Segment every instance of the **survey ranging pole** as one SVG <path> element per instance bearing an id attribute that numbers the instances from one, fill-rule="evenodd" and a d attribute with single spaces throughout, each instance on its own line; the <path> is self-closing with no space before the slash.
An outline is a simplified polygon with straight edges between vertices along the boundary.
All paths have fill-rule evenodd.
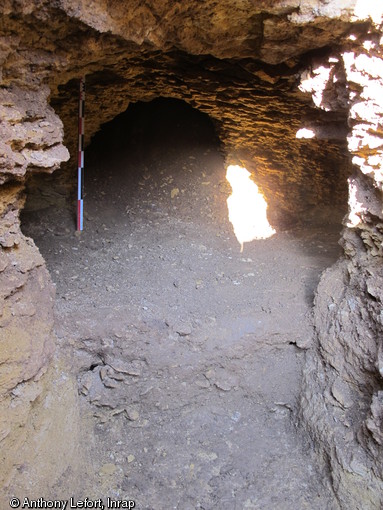
<path id="1" fill-rule="evenodd" d="M 77 230 L 82 232 L 83 228 L 83 209 L 84 175 L 84 117 L 85 95 L 85 77 L 80 78 L 79 101 L 79 127 L 78 131 L 79 135 L 78 152 L 78 189 L 77 212 Z"/>

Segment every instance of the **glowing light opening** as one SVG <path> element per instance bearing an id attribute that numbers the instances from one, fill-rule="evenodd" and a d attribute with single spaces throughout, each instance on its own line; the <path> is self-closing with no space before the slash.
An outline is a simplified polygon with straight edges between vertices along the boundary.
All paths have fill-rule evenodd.
<path id="1" fill-rule="evenodd" d="M 357 195 L 357 191 L 358 191 L 356 183 L 351 179 L 349 179 L 349 208 L 348 221 L 346 225 L 350 228 L 353 228 L 357 226 L 361 223 L 361 214 L 365 213 L 366 209 L 361 202 L 359 202 Z"/>
<path id="2" fill-rule="evenodd" d="M 270 237 L 276 233 L 269 223 L 267 217 L 267 204 L 265 199 L 258 189 L 258 187 L 250 178 L 251 174 L 246 168 L 235 165 L 230 165 L 227 169 L 226 177 L 232 188 L 232 193 L 227 200 L 229 221 L 232 223 L 234 232 L 241 247 L 242 253 L 244 243 L 259 239 L 265 239 Z"/>
<path id="3" fill-rule="evenodd" d="M 357 0 L 354 10 L 354 17 L 358 20 L 366 19 L 371 18 L 376 24 L 380 24 L 383 19 L 383 5 L 380 1 L 374 0 Z"/>
<path id="4" fill-rule="evenodd" d="M 297 139 L 310 139 L 315 137 L 315 132 L 311 129 L 306 128 L 302 128 L 297 131 L 296 136 Z"/>

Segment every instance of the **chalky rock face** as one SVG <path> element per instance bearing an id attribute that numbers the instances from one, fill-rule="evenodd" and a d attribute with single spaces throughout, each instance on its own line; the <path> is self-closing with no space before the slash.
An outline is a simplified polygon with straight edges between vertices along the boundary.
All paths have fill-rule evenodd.
<path id="1" fill-rule="evenodd" d="M 36 434 L 31 423 L 32 415 L 45 399 L 49 380 L 44 376 L 54 352 L 53 331 L 53 317 L 54 289 L 43 259 L 32 240 L 25 237 L 20 230 L 19 212 L 25 202 L 23 178 L 28 170 L 54 171 L 67 156 L 68 152 L 61 143 L 63 125 L 46 102 L 47 90 L 29 91 L 11 87 L 0 92 L 2 98 L 0 130 L 2 134 L 0 164 L 0 177 L 3 183 L 0 199 L 0 299 L 1 304 L 0 323 L 0 417 L 1 462 L 0 477 L 2 487 L 7 486 L 12 476 L 14 468 L 19 468 L 23 462 L 17 463 L 18 452 Z"/>
<path id="2" fill-rule="evenodd" d="M 163 96 L 182 99 L 209 115 L 216 126 L 228 163 L 246 165 L 267 198 L 272 221 L 282 224 L 290 217 L 296 221 L 303 210 L 318 204 L 342 204 L 347 193 L 346 180 L 349 176 L 350 217 L 343 236 L 344 256 L 335 267 L 325 273 L 319 286 L 315 309 L 318 348 L 309 355 L 302 398 L 302 414 L 319 447 L 331 464 L 335 489 L 344 508 L 378 508 L 382 492 L 382 371 L 382 184 L 382 63 L 379 9 L 371 1 L 339 0 L 225 0 L 218 2 L 154 0 L 144 4 L 140 1 L 4 0 L 1 7 L 0 42 L 0 263 L 2 307 L 0 318 L 0 443 L 1 447 L 0 482 L 9 487 L 16 468 L 32 475 L 36 488 L 49 485 L 71 462 L 69 450 L 62 452 L 76 426 L 75 402 L 71 388 L 53 369 L 46 372 L 53 354 L 53 287 L 43 261 L 32 241 L 21 234 L 19 218 L 26 175 L 32 180 L 29 189 L 33 192 L 33 173 L 54 171 L 77 152 L 77 91 L 79 77 L 87 76 L 86 143 L 101 125 L 125 110 L 131 102 Z M 52 430 L 55 419 L 63 425 L 60 438 L 47 434 L 46 446 L 62 460 L 59 468 L 52 462 L 48 473 L 41 460 L 35 466 L 31 446 L 42 430 Z M 73 172 L 73 162 L 62 171 L 62 189 L 71 186 L 66 175 Z M 296 138 L 302 127 L 315 135 L 312 139 Z M 56 407 L 47 405 L 61 388 Z M 72 410 L 65 419 L 59 412 L 63 407 Z M 349 151 L 354 157 L 355 170 L 352 176 Z M 46 199 L 52 204 L 57 193 Z"/>
<path id="3" fill-rule="evenodd" d="M 16 75 L 5 84 L 4 70 L 14 55 L 18 37 L 14 36 L 2 39 L 0 54 L 3 83 L 0 93 L 0 181 L 2 185 L 0 195 L 0 440 L 1 444 L 0 481 L 2 489 L 8 487 L 16 470 L 26 470 L 33 473 L 33 449 L 39 447 L 39 430 L 43 428 L 47 431 L 46 444 L 53 448 L 48 430 L 54 417 L 48 416 L 44 408 L 57 413 L 58 406 L 49 404 L 52 382 L 52 370 L 47 373 L 54 351 L 53 320 L 54 288 L 42 257 L 32 240 L 24 236 L 20 229 L 19 215 L 25 201 L 24 182 L 26 174 L 32 172 L 54 172 L 70 155 L 62 143 L 63 124 L 47 102 L 49 88 L 40 82 L 28 66 L 23 67 L 21 62 L 14 62 Z M 21 454 L 29 448 L 29 456 Z M 9 504 L 5 499 L 4 506 Z"/>
<path id="4" fill-rule="evenodd" d="M 382 257 L 383 253 L 383 181 L 382 177 L 383 117 L 382 89 L 383 85 L 383 55 L 381 45 L 381 33 L 371 30 L 358 47 L 345 48 L 342 57 L 350 92 L 350 107 L 349 122 L 351 131 L 347 141 L 356 166 L 353 174 L 349 179 L 349 213 L 342 239 L 344 255 L 336 265 L 324 273 L 317 292 L 314 317 L 317 334 L 317 351 L 308 356 L 302 402 L 303 418 L 330 461 L 334 485 L 343 508 L 380 508 L 383 502 L 383 473 L 381 460 L 383 453 L 383 395 L 382 391 L 383 365 L 382 349 L 383 329 L 382 311 L 383 297 Z"/>

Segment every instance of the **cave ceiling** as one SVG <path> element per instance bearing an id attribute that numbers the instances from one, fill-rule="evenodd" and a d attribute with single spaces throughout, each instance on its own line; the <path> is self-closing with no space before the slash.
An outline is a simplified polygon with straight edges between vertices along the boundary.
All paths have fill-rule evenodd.
<path id="1" fill-rule="evenodd" d="M 332 109 L 323 118 L 323 111 L 314 107 L 310 94 L 299 91 L 300 73 L 316 59 L 325 61 L 348 41 L 349 34 L 364 33 L 368 28 L 365 23 L 352 23 L 352 8 L 339 3 L 305 2 L 304 6 L 293 0 L 266 1 L 180 2 L 155 0 L 149 3 L 109 1 L 75 2 L 70 0 L 21 2 L 6 0 L 0 27 L 0 53 L 3 86 L 8 86 L 9 102 L 30 90 L 39 91 L 40 99 L 34 101 L 38 110 L 46 97 L 64 125 L 64 145 L 74 157 L 77 146 L 77 106 L 79 77 L 86 76 L 87 85 L 85 141 L 87 145 L 102 125 L 127 109 L 130 103 L 164 97 L 181 99 L 209 115 L 213 121 L 227 156 L 234 162 L 245 164 L 258 173 L 258 182 L 271 201 L 306 206 L 318 199 L 344 201 L 349 167 L 346 156 L 347 104 L 341 64 L 333 63 Z M 308 122 L 319 127 L 317 140 L 296 143 L 296 132 Z M 322 169 L 316 171 L 312 164 L 314 154 Z M 314 182 L 313 197 L 304 192 Z M 25 175 L 25 168 L 12 174 Z M 326 146 L 319 139 L 327 139 Z"/>

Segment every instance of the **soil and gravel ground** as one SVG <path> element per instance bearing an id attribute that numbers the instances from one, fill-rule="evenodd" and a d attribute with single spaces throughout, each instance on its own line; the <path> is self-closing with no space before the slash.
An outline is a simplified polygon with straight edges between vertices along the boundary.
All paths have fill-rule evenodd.
<path id="1" fill-rule="evenodd" d="M 228 219 L 226 200 L 231 190 L 226 181 L 223 159 L 210 124 L 194 111 L 184 106 L 159 101 L 153 105 L 138 105 L 99 133 L 86 153 L 85 231 L 76 236 L 72 210 L 53 208 L 23 213 L 23 231 L 34 239 L 44 257 L 57 288 L 56 325 L 60 353 L 66 353 L 71 372 L 77 377 L 80 403 L 86 429 L 88 464 L 83 476 L 84 496 L 134 500 L 138 509 L 194 509 L 321 510 L 338 508 L 326 470 L 318 464 L 311 444 L 296 421 L 302 366 L 313 334 L 310 317 L 314 293 L 321 272 L 339 256 L 339 212 L 327 209 L 312 211 L 301 225 L 265 240 L 247 243 L 242 254 Z"/>

